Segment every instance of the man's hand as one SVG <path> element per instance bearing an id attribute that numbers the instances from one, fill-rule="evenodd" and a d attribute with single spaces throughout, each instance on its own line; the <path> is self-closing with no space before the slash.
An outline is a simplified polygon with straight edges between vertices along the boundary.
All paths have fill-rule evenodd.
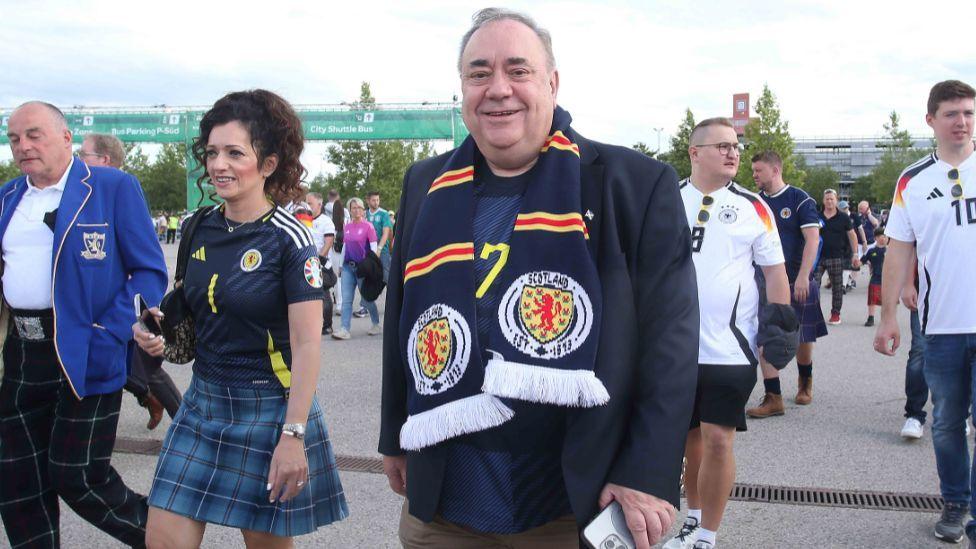
<path id="1" fill-rule="evenodd" d="M 918 294 L 914 284 L 909 284 L 903 290 L 901 296 L 901 301 L 904 306 L 910 310 L 915 311 L 917 310 L 917 306 Z"/>
<path id="2" fill-rule="evenodd" d="M 861 266 L 861 262 L 859 257 L 855 254 L 852 258 L 852 266 L 855 270 L 860 268 Z"/>
<path id="3" fill-rule="evenodd" d="M 394 492 L 402 496 L 406 496 L 406 456 L 383 456 L 383 469 L 388 479 L 389 485 Z"/>
<path id="4" fill-rule="evenodd" d="M 660 540 L 663 535 L 670 530 L 676 515 L 676 510 L 671 504 L 654 496 L 639 491 L 614 484 L 608 483 L 601 492 L 599 499 L 599 505 L 601 510 L 615 500 L 621 505 L 628 527 L 635 540 L 637 549 L 649 549 Z"/>
<path id="5" fill-rule="evenodd" d="M 874 349 L 880 353 L 889 356 L 893 356 L 898 348 L 900 343 L 900 334 L 896 318 L 883 318 L 877 329 L 874 341 Z"/>
<path id="6" fill-rule="evenodd" d="M 801 304 L 805 302 L 809 294 L 809 276 L 804 276 L 798 276 L 793 288 L 793 297 L 795 301 Z"/>

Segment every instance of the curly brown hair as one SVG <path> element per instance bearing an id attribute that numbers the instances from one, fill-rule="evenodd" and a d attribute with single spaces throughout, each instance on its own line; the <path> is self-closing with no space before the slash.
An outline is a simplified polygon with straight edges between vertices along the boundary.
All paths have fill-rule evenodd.
<path id="1" fill-rule="evenodd" d="M 211 109 L 204 114 L 201 120 L 199 136 L 194 139 L 191 149 L 192 155 L 203 173 L 197 180 L 197 185 L 201 192 L 201 203 L 204 192 L 202 184 L 210 179 L 206 169 L 206 149 L 211 131 L 214 127 L 236 121 L 248 130 L 252 145 L 257 154 L 259 167 L 270 155 L 278 155 L 277 169 L 265 180 L 264 190 L 277 204 L 286 204 L 296 199 L 306 191 L 300 185 L 308 172 L 299 160 L 304 147 L 304 135 L 301 120 L 288 102 L 273 92 L 261 89 L 255 89 L 229 93 L 216 102 Z"/>

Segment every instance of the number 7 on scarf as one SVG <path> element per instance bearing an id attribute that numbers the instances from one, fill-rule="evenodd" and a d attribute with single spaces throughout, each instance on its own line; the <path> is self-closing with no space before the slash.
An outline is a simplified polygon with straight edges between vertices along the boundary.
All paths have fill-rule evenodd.
<path id="1" fill-rule="evenodd" d="M 476 298 L 481 298 L 487 291 L 506 263 L 509 255 L 510 246 L 504 243 L 494 244 L 486 243 L 483 248 L 480 254 L 480 259 L 488 259 L 491 254 L 495 252 L 499 252 L 499 258 L 493 266 L 479 287 L 476 292 Z"/>

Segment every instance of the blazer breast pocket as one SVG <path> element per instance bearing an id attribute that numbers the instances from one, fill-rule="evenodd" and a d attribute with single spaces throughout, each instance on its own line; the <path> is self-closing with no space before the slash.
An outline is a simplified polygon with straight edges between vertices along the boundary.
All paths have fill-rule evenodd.
<path id="1" fill-rule="evenodd" d="M 111 248 L 109 239 L 108 224 L 79 224 L 75 224 L 76 235 L 69 239 L 75 249 L 65 250 L 78 255 L 80 263 L 85 266 L 96 267 L 107 263 L 106 259 L 110 257 Z"/>

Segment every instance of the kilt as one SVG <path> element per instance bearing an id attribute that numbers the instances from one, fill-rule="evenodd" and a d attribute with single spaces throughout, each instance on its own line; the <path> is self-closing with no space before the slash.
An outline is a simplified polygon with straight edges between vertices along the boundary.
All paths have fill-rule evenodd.
<path id="1" fill-rule="evenodd" d="M 269 503 L 266 486 L 272 455 L 279 439 L 288 401 L 281 390 L 231 388 L 206 382 L 195 375 L 164 440 L 149 498 L 149 505 L 200 521 L 283 536 L 302 535 L 348 516 L 348 510 L 323 416 L 317 401 L 313 399 L 306 428 L 305 444 L 309 471 L 308 483 L 296 497 L 285 503 Z"/>
<path id="2" fill-rule="evenodd" d="M 811 277 L 807 299 L 802 303 L 793 299 L 793 283 L 790 287 L 791 295 L 791 304 L 795 310 L 800 327 L 799 343 L 813 343 L 819 338 L 827 335 L 827 329 L 820 303 L 820 287 L 816 280 Z"/>

